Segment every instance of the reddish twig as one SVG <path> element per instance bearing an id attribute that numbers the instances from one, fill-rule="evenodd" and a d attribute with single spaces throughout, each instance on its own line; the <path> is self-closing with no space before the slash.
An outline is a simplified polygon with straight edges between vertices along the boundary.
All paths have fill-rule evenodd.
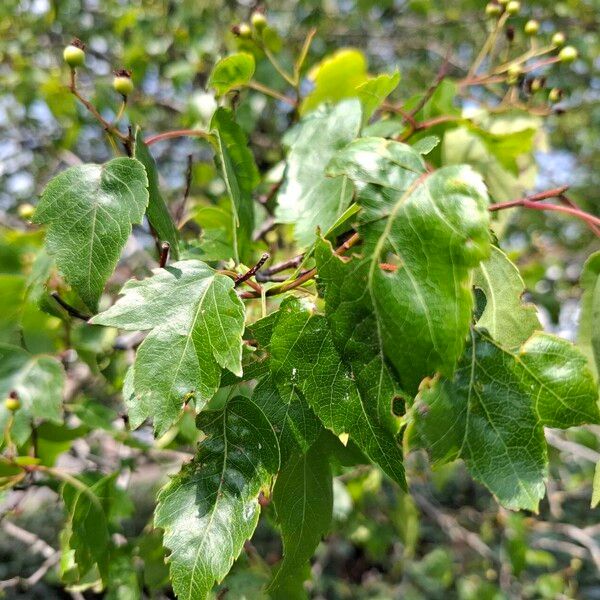
<path id="1" fill-rule="evenodd" d="M 307 271 L 292 281 L 269 289 L 266 293 L 267 296 L 277 295 L 296 288 L 302 285 L 314 277 L 318 270 L 314 268 Z M 357 243 L 360 239 L 358 233 L 355 233 L 335 250 L 335 254 L 339 256 L 345 253 L 349 249 Z M 254 292 L 245 292 L 239 296 L 242 298 L 254 298 L 258 297 Z"/>
<path id="2" fill-rule="evenodd" d="M 243 274 L 237 276 L 234 281 L 236 287 L 242 283 L 248 280 L 255 275 L 264 264 L 270 257 L 270 253 L 264 253 L 256 264 Z"/>
<path id="3" fill-rule="evenodd" d="M 170 244 L 167 242 L 163 242 L 161 245 L 161 249 L 159 259 L 159 268 L 165 268 L 166 265 L 168 260 L 170 249 Z"/>
<path id="4" fill-rule="evenodd" d="M 146 138 L 145 143 L 148 146 L 166 140 L 181 137 L 200 137 L 206 139 L 210 137 L 209 133 L 203 130 L 191 129 L 183 129 L 181 130 L 177 130 L 169 131 L 154 135 Z"/>
<path id="5" fill-rule="evenodd" d="M 571 215 L 576 217 L 585 222 L 597 236 L 600 232 L 600 219 L 586 212 L 579 208 L 569 199 L 564 195 L 569 186 L 561 186 L 561 187 L 527 196 L 523 198 L 510 201 L 492 204 L 488 208 L 492 212 L 509 208 L 520 207 L 542 211 L 553 211 Z M 540 202 L 547 200 L 553 198 L 558 198 L 566 205 L 544 204 Z"/>

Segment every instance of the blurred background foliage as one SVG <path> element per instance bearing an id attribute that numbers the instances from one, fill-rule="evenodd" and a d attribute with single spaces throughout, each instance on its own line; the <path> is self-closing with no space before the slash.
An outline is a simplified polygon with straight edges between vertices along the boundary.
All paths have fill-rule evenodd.
<path id="1" fill-rule="evenodd" d="M 142 124 L 146 134 L 207 124 L 216 101 L 204 88 L 217 59 L 245 45 L 229 31 L 232 25 L 248 19 L 255 6 L 252 2 L 185 0 L 3 0 L 0 9 L 0 340 L 11 339 L 15 312 L 20 312 L 19 332 L 32 352 L 56 352 L 70 345 L 93 372 L 105 377 L 69 393 L 79 425 L 69 430 L 39 430 L 39 452 L 50 465 L 62 451 L 103 467 L 118 465 L 134 498 L 115 498 L 114 520 L 123 536 L 123 557 L 110 567 L 113 586 L 104 597 L 126 600 L 139 597 L 140 584 L 146 597 L 169 598 L 159 532 L 148 529 L 155 491 L 166 472 L 173 472 L 180 459 L 163 462 L 151 459 L 149 431 L 127 433 L 119 416 L 119 394 L 127 357 L 110 353 L 116 340 L 109 330 L 66 323 L 54 306 L 41 313 L 34 303 L 43 296 L 42 286 L 49 267 L 37 253 L 42 237 L 19 218 L 19 207 L 35 201 L 47 181 L 61 169 L 79 162 L 104 162 L 114 151 L 96 123 L 66 90 L 67 72 L 62 63 L 62 49 L 75 35 L 87 43 L 86 68 L 81 71 L 80 87 L 109 121 L 120 106 L 110 85 L 114 68 L 130 68 L 137 88 L 127 113 L 132 122 Z M 504 511 L 457 463 L 431 473 L 422 454 L 410 455 L 408 467 L 413 496 L 402 494 L 371 467 L 342 473 L 335 485 L 335 527 L 315 556 L 311 597 L 402 599 L 600 598 L 600 529 L 597 510 L 589 510 L 594 461 L 600 458 L 600 431 L 584 427 L 554 440 L 549 494 L 538 515 Z M 497 147 L 492 158 L 483 140 L 493 144 L 498 121 L 481 123 L 482 135 L 451 124 L 432 131 L 445 137 L 431 157 L 436 164 L 469 161 L 482 169 L 498 202 L 527 191 L 569 184 L 572 196 L 585 209 L 597 215 L 600 197 L 600 0 L 539 1 L 523 3 L 522 13 L 512 21 L 518 38 L 527 19 L 536 17 L 546 38 L 562 30 L 581 55 L 571 67 L 548 69 L 548 86 L 564 89 L 563 99 L 548 118 L 530 118 L 525 127 L 503 122 L 503 130 L 532 131 L 514 139 L 524 148 L 505 148 L 508 155 L 532 155 L 515 170 L 498 163 L 504 152 Z M 406 102 L 429 86 L 447 55 L 452 78 L 464 77 L 488 31 L 482 1 L 396 0 L 330 0 L 324 1 L 270 1 L 266 7 L 270 25 L 269 45 L 285 65 L 290 65 L 311 26 L 318 29 L 306 63 L 311 65 L 340 48 L 355 47 L 365 53 L 371 73 L 401 71 L 401 81 L 390 100 Z M 572 339 L 576 336 L 581 265 L 598 244 L 582 223 L 549 213 L 514 213 L 500 225 L 506 232 L 501 245 L 519 265 L 531 296 L 541 309 L 546 328 Z M 189 155 L 193 156 L 190 218 L 205 229 L 205 240 L 226 221 L 227 205 L 219 201 L 223 191 L 208 150 L 193 139 L 153 147 L 167 200 L 181 202 Z M 236 110 L 266 183 L 275 181 L 285 151 L 280 140 L 294 118 L 289 107 L 254 91 L 243 91 Z M 279 541 L 267 517 L 225 584 L 229 598 L 261 599 L 260 586 L 268 576 L 267 565 L 280 557 Z M 38 490 L 19 501 L 16 521 L 53 545 L 62 514 L 53 497 Z M 0 579 L 34 571 L 43 558 L 30 553 L 28 545 L 6 534 L 0 537 Z M 440 86 L 424 117 L 476 109 L 485 98 L 479 90 L 457 98 L 451 83 Z M 130 269 L 143 268 L 152 239 L 140 227 L 126 250 Z M 67 598 L 51 578 L 28 589 L 6 588 L 7 597 Z M 188 414 L 169 439 L 159 441 L 165 449 L 193 445 L 197 433 Z M 268 61 L 258 55 L 256 80 L 282 92 L 287 90 Z M 112 283 L 115 290 L 131 275 L 131 270 L 118 272 Z M 0 496 L 2 516 L 16 499 Z M 133 464 L 132 453 L 141 449 L 144 459 Z M 115 451 L 106 438 L 123 443 Z M 26 287 L 31 302 L 20 302 Z M 384 127 L 395 127 L 392 116 Z"/>

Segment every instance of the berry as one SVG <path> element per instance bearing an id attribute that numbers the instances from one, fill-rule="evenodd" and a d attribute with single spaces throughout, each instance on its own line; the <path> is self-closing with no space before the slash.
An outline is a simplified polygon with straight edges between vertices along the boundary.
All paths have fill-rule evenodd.
<path id="1" fill-rule="evenodd" d="M 578 50 L 572 46 L 566 46 L 562 48 L 558 55 L 561 62 L 570 63 L 576 60 L 578 56 Z"/>
<path id="2" fill-rule="evenodd" d="M 33 216 L 35 209 L 32 204 L 26 203 L 20 204 L 17 210 L 19 217 L 25 220 L 30 221 Z"/>
<path id="3" fill-rule="evenodd" d="M 115 76 L 113 80 L 113 89 L 118 93 L 125 97 L 131 94 L 134 88 L 133 82 L 131 78 L 131 72 L 125 69 L 120 69 L 122 70 L 115 71 Z"/>
<path id="4" fill-rule="evenodd" d="M 69 45 L 66 46 L 63 52 L 63 57 L 65 61 L 69 66 L 72 69 L 83 65 L 85 60 L 85 46 L 78 38 L 74 38 Z"/>
<path id="5" fill-rule="evenodd" d="M 554 88 L 550 90 L 549 95 L 548 97 L 550 102 L 555 103 L 560 101 L 562 97 L 562 90 L 559 88 Z"/>
<path id="6" fill-rule="evenodd" d="M 5 408 L 9 411 L 14 412 L 18 410 L 22 406 L 15 392 L 11 392 L 11 393 L 5 400 Z"/>
<path id="7" fill-rule="evenodd" d="M 527 22 L 524 27 L 524 29 L 525 33 L 529 36 L 533 36 L 537 34 L 539 30 L 539 22 L 533 19 L 528 21 Z"/>
<path id="8" fill-rule="evenodd" d="M 509 85 L 513 85 L 517 84 L 519 79 L 522 74 L 522 69 L 520 65 L 514 64 L 508 68 L 507 73 L 507 82 Z"/>
<path id="9" fill-rule="evenodd" d="M 563 32 L 558 32 L 553 35 L 551 42 L 553 46 L 557 46 L 559 47 L 564 45 L 566 41 L 566 38 Z"/>
<path id="10" fill-rule="evenodd" d="M 243 39 L 250 39 L 252 36 L 252 31 L 250 27 L 247 23 L 241 23 L 241 24 L 233 26 L 231 30 L 237 36 Z"/>
<path id="11" fill-rule="evenodd" d="M 519 13 L 521 6 L 519 1 L 517 0 L 510 0 L 506 6 L 506 12 L 510 15 L 515 15 Z"/>
<path id="12" fill-rule="evenodd" d="M 487 16 L 494 17 L 498 16 L 501 14 L 502 10 L 501 5 L 496 2 L 491 2 L 486 5 L 486 7 L 485 11 Z"/>
<path id="13" fill-rule="evenodd" d="M 542 82 L 539 78 L 535 78 L 531 81 L 530 88 L 531 92 L 534 93 L 538 91 L 542 88 Z"/>
<path id="14" fill-rule="evenodd" d="M 266 17 L 263 13 L 259 11 L 255 11 L 251 17 L 251 22 L 254 28 L 260 33 L 264 30 L 267 25 L 267 21 Z"/>

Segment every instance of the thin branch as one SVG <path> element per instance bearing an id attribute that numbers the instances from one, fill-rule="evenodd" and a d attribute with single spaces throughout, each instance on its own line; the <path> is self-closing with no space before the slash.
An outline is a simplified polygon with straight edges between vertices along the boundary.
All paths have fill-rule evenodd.
<path id="1" fill-rule="evenodd" d="M 168 260 L 170 250 L 170 246 L 169 242 L 163 242 L 161 245 L 161 250 L 159 260 L 159 268 L 165 268 L 166 265 Z"/>
<path id="2" fill-rule="evenodd" d="M 293 107 L 297 107 L 297 102 L 292 98 L 281 93 L 271 88 L 253 80 L 246 84 L 246 87 L 255 90 L 279 100 Z"/>
<path id="3" fill-rule="evenodd" d="M 52 291 L 50 294 L 59 305 L 71 316 L 87 322 L 91 319 L 91 316 L 82 313 L 62 299 L 57 291 Z"/>
<path id="4" fill-rule="evenodd" d="M 300 266 L 300 265 L 304 259 L 304 254 L 300 254 L 291 258 L 276 264 L 268 268 L 257 274 L 257 279 L 260 280 L 264 276 L 270 276 L 272 275 L 288 269 L 295 269 Z"/>
<path id="5" fill-rule="evenodd" d="M 274 296 L 294 289 L 302 285 L 314 277 L 318 270 L 314 268 L 307 271 L 292 281 L 271 288 L 266 291 L 266 296 Z M 339 256 L 343 254 L 354 245 L 358 243 L 360 239 L 358 233 L 355 233 L 335 250 L 335 254 Z M 247 299 L 259 297 L 255 292 L 243 292 L 239 297 Z"/>
<path id="6" fill-rule="evenodd" d="M 169 131 L 147 137 L 144 143 L 148 146 L 166 140 L 181 137 L 198 137 L 206 139 L 210 139 L 210 134 L 204 130 L 192 129 L 183 129 L 177 130 Z"/>
<path id="7" fill-rule="evenodd" d="M 186 183 L 185 185 L 183 197 L 181 202 L 177 209 L 174 220 L 178 227 L 179 227 L 185 212 L 185 208 L 189 197 L 191 187 L 193 171 L 193 156 L 191 153 L 187 158 Z"/>
<path id="8" fill-rule="evenodd" d="M 252 237 L 253 241 L 257 241 L 261 239 L 277 225 L 277 220 L 272 216 L 268 216 L 258 229 L 254 232 Z"/>
<path id="9" fill-rule="evenodd" d="M 565 439 L 550 430 L 545 430 L 545 437 L 548 444 L 562 451 L 591 462 L 596 463 L 600 462 L 600 453 L 592 449 L 577 443 Z"/>
<path id="10" fill-rule="evenodd" d="M 105 119 L 102 116 L 99 112 L 79 91 L 77 87 L 77 78 L 75 69 L 71 69 L 70 76 L 69 90 L 100 123 L 107 132 L 114 135 L 127 145 L 130 141 L 129 136 L 119 131 L 116 127 L 112 125 Z"/>
<path id="11" fill-rule="evenodd" d="M 411 117 L 414 117 L 429 101 L 433 95 L 447 75 L 449 70 L 449 52 L 447 52 L 443 62 L 434 80 L 418 103 L 409 113 Z"/>
<path id="12" fill-rule="evenodd" d="M 234 283 L 236 287 L 242 283 L 248 280 L 256 274 L 264 264 L 270 257 L 270 253 L 264 253 L 256 264 L 243 274 L 239 275 L 235 278 Z"/>

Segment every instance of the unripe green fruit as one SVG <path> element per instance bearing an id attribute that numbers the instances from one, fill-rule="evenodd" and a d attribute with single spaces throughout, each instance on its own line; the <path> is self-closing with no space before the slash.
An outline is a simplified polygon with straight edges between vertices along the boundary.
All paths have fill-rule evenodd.
<path id="1" fill-rule="evenodd" d="M 540 79 L 536 78 L 532 80 L 531 85 L 531 92 L 535 93 L 536 92 L 540 90 L 542 86 Z"/>
<path id="2" fill-rule="evenodd" d="M 9 396 L 5 400 L 5 408 L 9 411 L 14 412 L 18 410 L 21 406 L 21 404 L 18 398 Z"/>
<path id="3" fill-rule="evenodd" d="M 113 86 L 114 90 L 123 96 L 127 96 L 131 94 L 134 88 L 134 85 L 131 77 L 124 75 L 116 75 L 113 80 Z"/>
<path id="4" fill-rule="evenodd" d="M 550 90 L 549 95 L 548 97 L 550 102 L 554 103 L 559 102 L 562 96 L 562 90 L 558 88 L 554 88 Z"/>
<path id="5" fill-rule="evenodd" d="M 19 217 L 25 220 L 31 220 L 36 209 L 30 203 L 24 203 L 19 206 L 17 210 Z"/>
<path id="6" fill-rule="evenodd" d="M 558 32 L 553 35 L 551 42 L 553 46 L 562 46 L 565 44 L 566 40 L 564 33 L 560 32 Z"/>
<path id="7" fill-rule="evenodd" d="M 502 10 L 500 5 L 495 2 L 491 2 L 486 5 L 486 7 L 485 11 L 487 16 L 493 17 L 498 16 L 500 15 Z"/>
<path id="8" fill-rule="evenodd" d="M 70 44 L 65 47 L 63 53 L 63 57 L 66 63 L 73 69 L 83 65 L 85 61 L 85 53 L 83 49 L 75 45 Z"/>
<path id="9" fill-rule="evenodd" d="M 519 13 L 521 6 L 519 1 L 517 0 L 511 0 L 506 6 L 506 12 L 510 15 L 514 15 Z"/>
<path id="10" fill-rule="evenodd" d="M 238 26 L 238 27 L 237 31 L 240 38 L 245 39 L 250 39 L 252 36 L 252 31 L 250 27 L 247 23 L 243 23 Z"/>
<path id="11" fill-rule="evenodd" d="M 267 20 L 265 15 L 262 12 L 256 11 L 251 15 L 251 22 L 254 27 L 259 33 L 263 31 L 267 24 Z"/>
<path id="12" fill-rule="evenodd" d="M 513 85 L 517 84 L 522 73 L 522 68 L 518 65 L 511 65 L 507 71 L 507 82 L 509 85 Z"/>
<path id="13" fill-rule="evenodd" d="M 559 53 L 559 57 L 560 61 L 566 63 L 570 63 L 576 60 L 578 56 L 578 51 L 572 46 L 564 46 Z"/>
<path id="14" fill-rule="evenodd" d="M 537 34 L 539 30 L 539 22 L 535 20 L 530 20 L 525 24 L 524 29 L 525 33 L 530 36 L 533 36 Z"/>

